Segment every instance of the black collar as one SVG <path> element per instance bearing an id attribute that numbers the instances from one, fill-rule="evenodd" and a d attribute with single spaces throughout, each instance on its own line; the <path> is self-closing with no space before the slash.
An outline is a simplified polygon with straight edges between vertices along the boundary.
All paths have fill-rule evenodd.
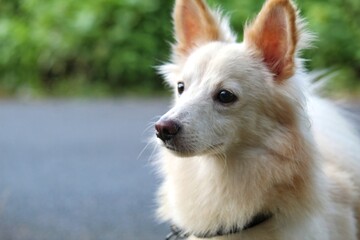
<path id="1" fill-rule="evenodd" d="M 194 233 L 190 233 L 175 226 L 175 225 L 171 226 L 171 232 L 166 238 L 166 240 L 181 240 L 186 239 L 191 235 L 193 235 L 198 238 L 210 238 L 228 235 L 235 234 L 240 232 L 257 226 L 272 218 L 273 214 L 271 213 L 260 213 L 256 215 L 246 224 L 246 225 L 240 228 L 241 227 L 233 227 L 233 229 L 226 231 L 221 227 L 215 234 L 211 233 L 199 234 Z"/>

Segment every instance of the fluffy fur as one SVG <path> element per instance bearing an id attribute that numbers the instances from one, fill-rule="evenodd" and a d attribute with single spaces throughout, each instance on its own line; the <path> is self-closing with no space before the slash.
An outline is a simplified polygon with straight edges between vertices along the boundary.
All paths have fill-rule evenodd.
<path id="1" fill-rule="evenodd" d="M 323 240 L 360 240 L 360 190 L 360 144 L 355 132 L 332 104 L 318 97 L 309 90 L 310 77 L 303 69 L 298 53 L 303 48 L 309 46 L 309 37 L 294 5 L 290 0 L 267 0 L 259 14 L 253 22 L 247 25 L 242 43 L 235 43 L 236 36 L 231 32 L 227 19 L 209 8 L 203 0 L 176 0 L 174 12 L 175 38 L 171 63 L 165 64 L 160 69 L 168 84 L 174 88 L 175 101 L 173 107 L 157 122 L 173 121 L 179 124 L 179 130 L 173 138 L 158 142 L 161 146 L 158 156 L 158 164 L 163 180 L 158 196 L 158 215 L 161 220 L 173 223 L 190 233 L 214 233 L 221 227 L 229 230 L 235 226 L 242 227 L 258 212 L 271 211 L 275 216 L 265 223 L 240 233 L 213 239 L 247 240 L 251 239 L 302 240 L 306 239 Z M 217 96 L 224 89 L 237 97 L 235 101 L 223 104 Z M 177 85 L 181 81 L 186 88 L 182 94 L 178 94 Z"/>

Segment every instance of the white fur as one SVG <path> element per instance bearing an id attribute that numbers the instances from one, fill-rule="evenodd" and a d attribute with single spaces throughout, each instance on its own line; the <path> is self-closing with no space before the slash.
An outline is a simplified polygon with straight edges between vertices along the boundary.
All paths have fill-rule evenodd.
<path id="1" fill-rule="evenodd" d="M 171 119 L 181 123 L 181 131 L 169 146 L 158 140 L 162 147 L 158 155 L 158 164 L 163 180 L 158 196 L 159 205 L 158 215 L 161 220 L 170 222 L 190 232 L 202 233 L 215 232 L 222 226 L 229 230 L 235 225 L 242 227 L 256 214 L 264 210 L 274 212 L 274 217 L 263 224 L 238 234 L 214 238 L 240 240 L 256 239 L 301 240 L 308 239 L 321 240 L 358 239 L 357 230 L 360 226 L 354 216 L 359 213 L 360 162 L 359 141 L 354 131 L 331 103 L 318 97 L 306 87 L 311 79 L 302 69 L 300 59 L 296 59 L 296 70 L 294 75 L 281 84 L 275 82 L 272 75 L 260 58 L 254 56 L 252 48 L 246 43 L 236 43 L 232 40 L 206 43 L 193 50 L 186 60 L 165 65 L 160 69 L 168 83 L 174 87 L 175 97 L 174 106 L 160 119 Z M 231 90 L 238 98 L 237 102 L 225 106 L 216 101 L 216 93 L 223 89 Z M 180 97 L 176 92 L 176 84 L 179 80 L 185 83 L 185 91 Z M 221 27 L 226 36 L 233 36 L 227 24 Z"/>

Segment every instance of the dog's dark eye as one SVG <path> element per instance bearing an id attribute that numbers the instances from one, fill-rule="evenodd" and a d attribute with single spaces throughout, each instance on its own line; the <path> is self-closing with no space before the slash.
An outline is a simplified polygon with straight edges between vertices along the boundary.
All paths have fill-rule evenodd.
<path id="1" fill-rule="evenodd" d="M 178 92 L 180 95 L 184 92 L 185 88 L 185 84 L 182 82 L 178 82 Z"/>
<path id="2" fill-rule="evenodd" d="M 227 104 L 235 102 L 237 99 L 237 98 L 234 94 L 229 91 L 225 90 L 221 90 L 216 97 L 216 98 L 220 103 Z"/>

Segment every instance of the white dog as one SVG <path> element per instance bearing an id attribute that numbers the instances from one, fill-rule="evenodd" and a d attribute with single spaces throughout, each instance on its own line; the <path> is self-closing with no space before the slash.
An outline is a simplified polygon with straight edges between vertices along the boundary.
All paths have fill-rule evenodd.
<path id="1" fill-rule="evenodd" d="M 266 239 L 277 240 L 347 240 L 360 239 L 360 144 L 355 132 L 329 102 L 321 99 L 309 90 L 310 78 L 305 72 L 298 52 L 309 45 L 309 37 L 294 5 L 290 0 L 268 0 L 254 21 L 246 26 L 243 43 L 236 43 L 236 37 L 231 31 L 227 20 L 217 11 L 210 10 L 203 0 L 176 0 L 174 12 L 175 38 L 171 63 L 162 66 L 160 70 L 175 92 L 175 105 L 156 124 L 158 142 L 162 146 L 158 157 L 160 172 L 164 179 L 158 195 L 159 206 L 158 214 L 161 219 L 174 225 L 172 235 L 167 239 L 215 239 L 262 240 Z"/>

